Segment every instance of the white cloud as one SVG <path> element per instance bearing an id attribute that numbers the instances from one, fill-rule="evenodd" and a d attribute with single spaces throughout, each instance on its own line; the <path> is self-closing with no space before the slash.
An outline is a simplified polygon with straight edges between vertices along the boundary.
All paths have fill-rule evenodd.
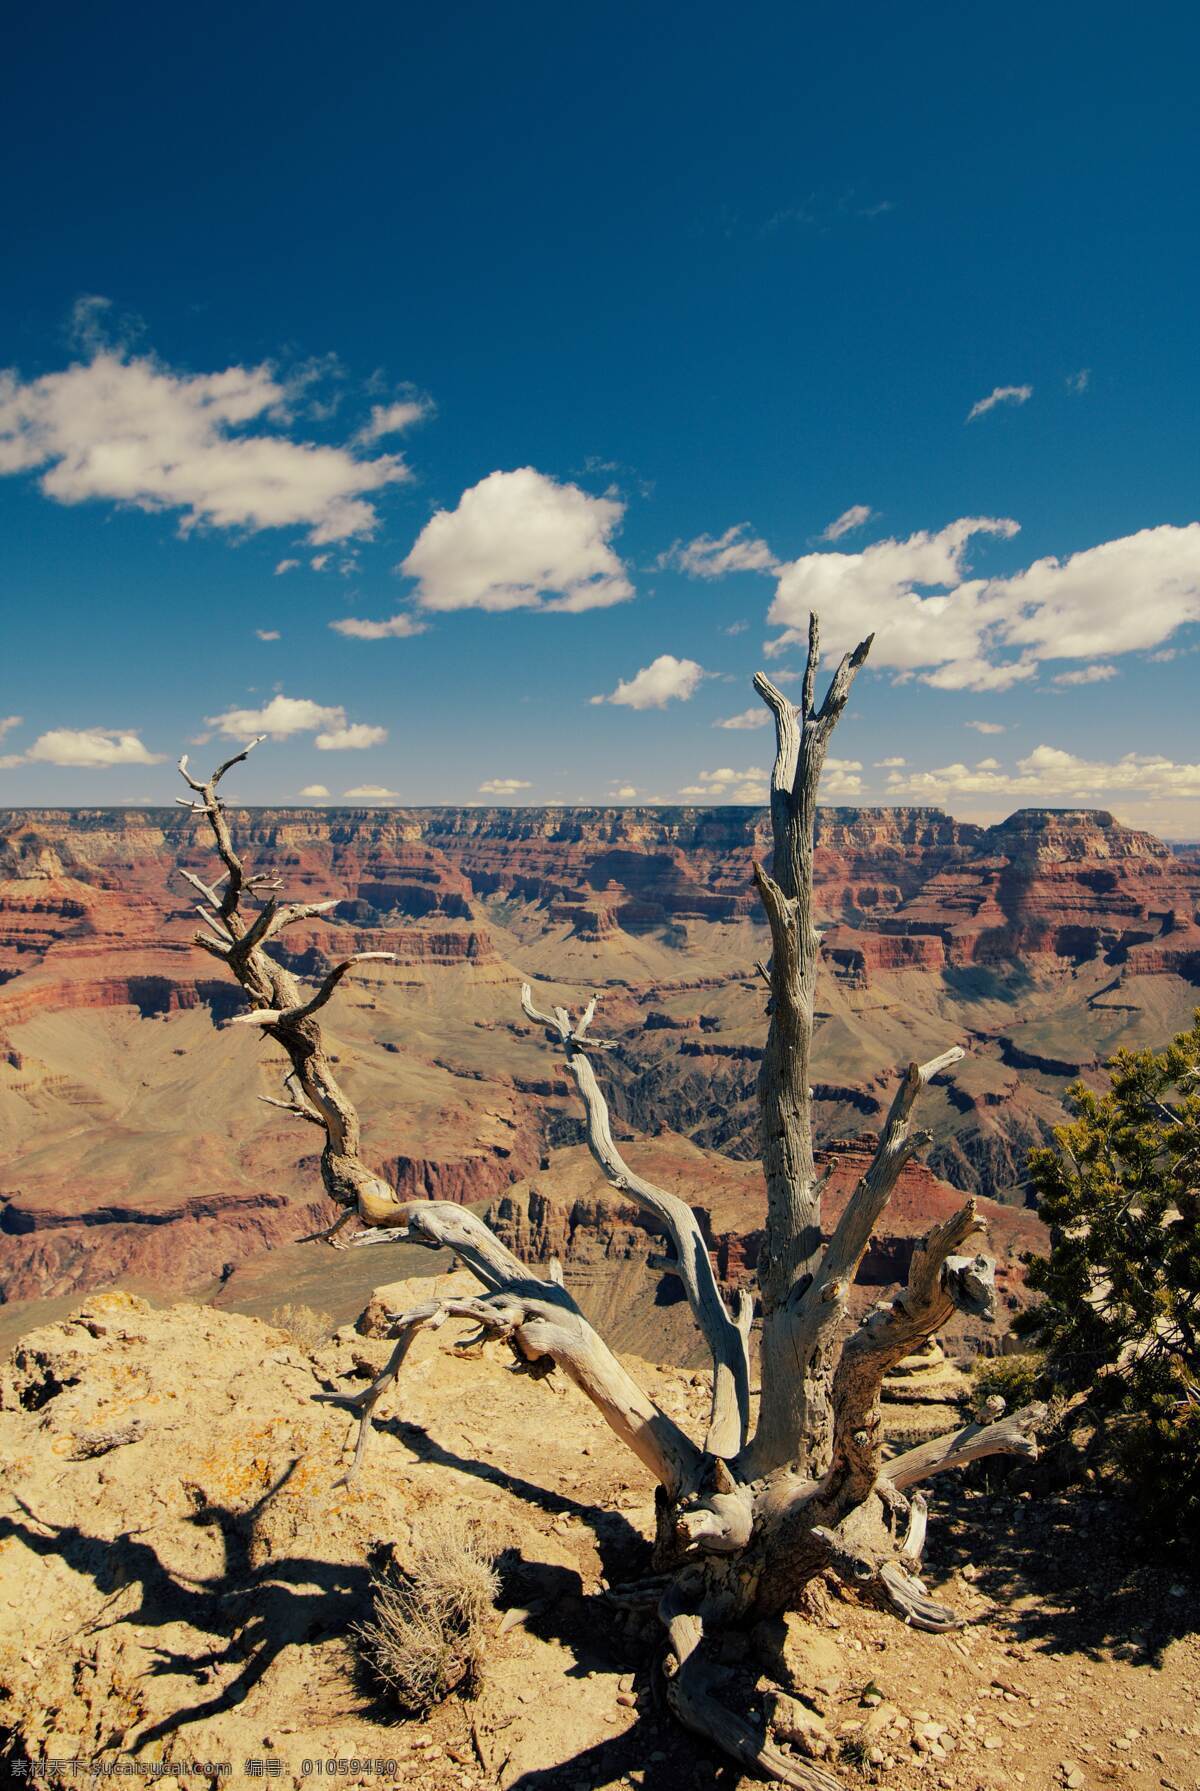
<path id="1" fill-rule="evenodd" d="M 692 576 L 708 579 L 715 579 L 737 571 L 770 572 L 776 568 L 777 562 L 766 542 L 749 534 L 750 524 L 743 523 L 731 527 L 718 537 L 702 535 L 685 544 L 678 541 L 665 553 L 659 556 L 658 566 L 674 566 Z"/>
<path id="2" fill-rule="evenodd" d="M 1127 754 L 1112 762 L 1085 760 L 1062 749 L 1042 744 L 1018 761 L 1014 770 L 1005 771 L 995 760 L 985 760 L 971 768 L 959 762 L 928 771 L 893 775 L 888 779 L 889 793 L 917 795 L 938 801 L 957 794 L 980 794 L 1038 800 L 1060 800 L 1087 805 L 1114 794 L 1133 798 L 1200 797 L 1200 764 L 1175 762 L 1160 754 Z"/>
<path id="3" fill-rule="evenodd" d="M 860 504 L 851 506 L 828 525 L 822 533 L 821 539 L 831 542 L 839 540 L 846 534 L 864 525 L 875 514 L 869 505 Z"/>
<path id="4" fill-rule="evenodd" d="M 277 641 L 281 638 L 279 630 L 272 630 L 256 629 L 255 633 L 258 639 L 265 642 L 270 642 Z"/>
<path id="5" fill-rule="evenodd" d="M 766 706 L 760 704 L 723 719 L 717 720 L 713 725 L 718 728 L 735 731 L 756 729 L 767 725 L 771 718 Z"/>
<path id="6" fill-rule="evenodd" d="M 1074 686 L 1095 684 L 1110 680 L 1118 675 L 1118 667 L 1107 663 L 1094 663 L 1088 666 L 1057 674 L 1053 679 L 1054 684 L 1062 686 Z"/>
<path id="7" fill-rule="evenodd" d="M 1009 519 L 964 518 L 935 533 L 921 531 L 902 540 L 884 539 L 857 552 L 815 551 L 781 567 L 768 619 L 786 631 L 767 648 L 774 654 L 793 644 L 806 645 L 810 610 L 821 617 L 823 643 L 838 653 L 873 631 L 876 635 L 870 663 L 904 670 L 977 660 L 985 623 L 978 606 L 979 585 L 962 585 L 968 546 L 975 535 L 1011 538 L 1019 526 Z M 953 594 L 920 596 L 916 587 L 943 588 Z"/>
<path id="8" fill-rule="evenodd" d="M 1001 734 L 1007 731 L 1006 724 L 983 720 L 969 720 L 964 723 L 964 726 L 986 736 L 993 736 Z"/>
<path id="9" fill-rule="evenodd" d="M 621 680 L 611 695 L 592 698 L 592 702 L 606 702 L 639 710 L 664 707 L 671 700 L 687 701 L 693 695 L 704 675 L 703 668 L 693 660 L 662 654 L 628 680 Z"/>
<path id="10" fill-rule="evenodd" d="M 739 619 L 723 627 L 721 632 L 730 637 L 734 637 L 743 633 L 748 629 L 749 623 L 743 619 Z"/>
<path id="11" fill-rule="evenodd" d="M 42 733 L 23 754 L 7 755 L 0 762 L 5 769 L 22 764 L 37 763 L 63 767 L 97 769 L 120 765 L 151 765 L 164 762 L 164 755 L 149 752 L 136 732 L 118 729 L 96 728 L 75 729 L 61 728 Z M 9 721 L 16 722 L 21 718 L 12 717 Z"/>
<path id="12" fill-rule="evenodd" d="M 1081 395 L 1089 389 L 1091 377 L 1091 370 L 1085 367 L 1067 376 L 1065 382 L 1068 391 L 1077 395 Z"/>
<path id="13" fill-rule="evenodd" d="M 740 771 L 726 766 L 710 771 L 700 772 L 697 783 L 680 788 L 680 796 L 718 803 L 747 803 L 758 804 L 766 801 L 768 793 L 768 773 L 761 768 L 751 767 Z"/>
<path id="14" fill-rule="evenodd" d="M 14 714 L 0 719 L 0 742 L 4 739 L 7 734 L 23 723 L 23 716 Z"/>
<path id="15" fill-rule="evenodd" d="M 1006 640 L 1029 648 L 1037 658 L 1088 658 L 1156 647 L 1182 625 L 1200 620 L 1200 521 L 1180 527 L 1160 525 L 1077 552 L 1063 561 L 1049 555 L 1011 578 L 994 582 L 989 589 L 1004 607 Z"/>
<path id="16" fill-rule="evenodd" d="M 329 563 L 331 559 L 330 553 L 326 552 L 312 556 L 310 562 L 311 568 L 319 572 L 323 570 Z"/>
<path id="17" fill-rule="evenodd" d="M 638 788 L 630 784 L 623 784 L 612 787 L 611 794 L 614 798 L 620 801 L 631 801 L 638 796 Z"/>
<path id="18" fill-rule="evenodd" d="M 345 710 L 339 706 L 324 706 L 308 699 L 295 699 L 279 693 L 260 709 L 232 709 L 218 715 L 205 717 L 206 723 L 231 737 L 265 735 L 277 738 L 286 738 L 293 734 L 339 724 L 345 720 Z"/>
<path id="19" fill-rule="evenodd" d="M 479 793 L 499 796 L 512 794 L 532 787 L 530 781 L 514 778 L 495 778 L 484 781 L 479 787 Z"/>
<path id="20" fill-rule="evenodd" d="M 902 767 L 907 763 L 906 758 L 899 756 L 892 756 L 874 762 L 875 768 L 888 769 L 894 769 Z"/>
<path id="21" fill-rule="evenodd" d="M 387 436 L 401 433 L 429 416 L 432 406 L 425 400 L 404 400 L 385 405 L 374 405 L 369 420 L 358 432 L 354 440 L 367 445 Z"/>
<path id="22" fill-rule="evenodd" d="M 285 574 L 299 567 L 300 563 L 299 559 L 295 558 L 284 558 L 279 560 L 274 569 L 274 575 L 277 576 Z"/>
<path id="23" fill-rule="evenodd" d="M 303 787 L 299 793 L 301 797 L 314 800 L 327 800 L 330 795 L 328 788 L 322 784 L 314 783 Z"/>
<path id="24" fill-rule="evenodd" d="M 314 746 L 323 751 L 369 748 L 387 741 L 388 731 L 385 727 L 348 722 L 344 707 L 321 705 L 309 699 L 298 699 L 279 693 L 260 709 L 233 709 L 205 719 L 209 726 L 218 728 L 227 736 L 239 739 L 259 735 L 285 739 L 302 732 L 314 732 Z"/>
<path id="25" fill-rule="evenodd" d="M 372 803 L 389 804 L 399 801 L 398 793 L 377 785 L 359 785 L 343 791 L 343 799 Z"/>
<path id="26" fill-rule="evenodd" d="M 860 761 L 829 757 L 825 760 L 819 792 L 827 798 L 840 796 L 859 797 L 864 790 L 863 779 L 858 775 L 863 769 Z"/>
<path id="27" fill-rule="evenodd" d="M 768 619 L 785 630 L 767 649 L 773 654 L 806 640 L 809 610 L 821 615 L 823 639 L 831 650 L 842 651 L 870 632 L 877 634 L 870 661 L 946 690 L 999 691 L 1036 676 L 1042 660 L 1107 657 L 1157 646 L 1185 624 L 1200 620 L 1200 523 L 1157 526 L 1082 550 L 1062 560 L 1048 555 L 1009 577 L 967 578 L 966 552 L 973 536 L 1013 537 L 1018 525 L 1009 519 L 966 518 L 937 531 L 874 543 L 858 553 L 813 552 L 781 568 Z"/>
<path id="28" fill-rule="evenodd" d="M 378 621 L 349 617 L 330 621 L 329 627 L 343 636 L 364 640 L 375 640 L 387 638 L 411 638 L 427 631 L 428 625 L 414 619 L 409 612 L 400 612 L 386 620 Z"/>
<path id="29" fill-rule="evenodd" d="M 379 520 L 371 495 L 412 476 L 395 454 L 364 458 L 347 448 L 299 441 L 282 432 L 290 392 L 268 366 L 229 368 L 209 374 L 177 374 L 154 359 L 101 349 L 88 361 L 25 382 L 13 371 L 0 373 L 0 473 L 39 472 L 43 494 L 65 505 L 100 499 L 152 511 L 178 511 L 182 534 L 200 526 L 247 531 L 281 528 L 303 529 L 316 545 L 372 534 Z"/>
<path id="30" fill-rule="evenodd" d="M 1033 388 L 1030 384 L 1018 386 L 998 386 L 986 397 L 975 402 L 972 406 L 966 418 L 967 423 L 986 414 L 1001 404 L 1023 405 L 1033 396 Z"/>
<path id="31" fill-rule="evenodd" d="M 387 727 L 357 723 L 348 723 L 317 733 L 314 738 L 314 746 L 321 751 L 360 750 L 383 744 L 388 738 Z"/>
<path id="32" fill-rule="evenodd" d="M 578 613 L 631 599 L 634 590 L 611 543 L 624 515 L 624 505 L 615 498 L 590 496 L 572 483 L 559 483 L 529 466 L 508 472 L 495 471 L 462 494 L 456 509 L 438 511 L 423 528 L 400 570 L 418 581 L 416 599 L 427 610 L 447 611 L 474 608 L 497 612 L 521 608 Z"/>

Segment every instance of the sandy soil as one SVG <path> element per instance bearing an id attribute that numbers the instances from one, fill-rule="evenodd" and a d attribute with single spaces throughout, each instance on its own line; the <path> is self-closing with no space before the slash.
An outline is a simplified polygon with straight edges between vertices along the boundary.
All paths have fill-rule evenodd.
<path id="1" fill-rule="evenodd" d="M 384 1403 L 360 1483 L 342 1487 L 349 1422 L 319 1395 L 357 1387 L 388 1346 L 347 1329 L 312 1357 L 259 1320 L 185 1304 L 158 1311 L 129 1294 L 107 1293 L 22 1340 L 0 1379 L 0 1706 L 13 1774 L 25 1759 L 64 1758 L 123 1765 L 122 1784 L 152 1783 L 165 1762 L 230 1761 L 232 1784 L 307 1785 L 330 1759 L 339 1784 L 424 1791 L 574 1791 L 583 1787 L 736 1787 L 739 1774 L 687 1738 L 655 1704 L 656 1628 L 618 1615 L 605 1590 L 644 1571 L 653 1509 L 649 1479 L 572 1389 L 514 1374 L 506 1352 L 455 1353 L 446 1331 L 418 1341 L 400 1391 Z M 954 1636 L 926 1636 L 832 1594 L 784 1634 L 734 1641 L 722 1652 L 729 1699 L 750 1711 L 771 1709 L 764 1659 L 805 1699 L 811 1741 L 844 1783 L 986 1791 L 1007 1787 L 1200 1787 L 1200 1614 L 1193 1582 L 1126 1562 L 1119 1512 L 1095 1495 L 1039 1497 L 998 1475 L 994 1489 L 938 1487 L 927 1578 L 970 1622 Z M 356 1661 L 350 1626 L 369 1612 L 371 1563 L 393 1546 L 401 1561 L 428 1506 L 486 1514 L 498 1529 L 502 1586 L 482 1691 L 473 1703 L 451 1698 L 425 1722 L 404 1721 Z M 683 1419 L 698 1417 L 705 1390 L 688 1371 L 630 1364 L 664 1406 Z"/>

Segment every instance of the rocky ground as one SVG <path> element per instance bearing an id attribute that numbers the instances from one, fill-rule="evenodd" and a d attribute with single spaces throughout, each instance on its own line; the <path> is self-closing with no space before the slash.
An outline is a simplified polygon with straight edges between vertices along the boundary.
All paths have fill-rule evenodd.
<path id="1" fill-rule="evenodd" d="M 622 1614 L 607 1593 L 644 1569 L 653 1508 L 650 1480 L 574 1390 L 512 1373 L 511 1357 L 490 1345 L 462 1356 L 444 1331 L 418 1339 L 400 1388 L 384 1402 L 359 1483 L 343 1486 L 350 1424 L 321 1394 L 360 1387 L 388 1345 L 349 1326 L 312 1354 L 260 1320 L 189 1304 L 159 1310 L 131 1294 L 108 1292 L 22 1339 L 0 1377 L 0 1709 L 10 1770 L 47 1758 L 125 1765 L 124 1784 L 152 1783 L 167 1763 L 229 1761 L 233 1785 L 263 1778 L 293 1787 L 333 1770 L 339 1784 L 426 1791 L 582 1791 L 582 1787 L 736 1787 L 738 1772 L 690 1741 L 658 1707 L 652 1687 L 656 1630 Z M 725 1695 L 836 1772 L 844 1783 L 986 1791 L 1115 1785 L 1193 1791 L 1200 1785 L 1200 1649 L 1195 1585 L 1128 1562 L 1119 1513 L 1097 1494 L 1039 1493 L 999 1470 L 966 1490 L 936 1483 L 928 1580 L 970 1620 L 953 1636 L 920 1634 L 829 1592 L 808 1615 L 727 1646 Z M 356 1660 L 351 1626 L 369 1613 L 372 1564 L 407 1551 L 425 1510 L 485 1515 L 496 1535 L 502 1581 L 481 1692 L 473 1702 L 450 1698 L 426 1722 L 405 1721 Z M 630 1364 L 665 1408 L 698 1419 L 706 1390 L 691 1371 Z"/>

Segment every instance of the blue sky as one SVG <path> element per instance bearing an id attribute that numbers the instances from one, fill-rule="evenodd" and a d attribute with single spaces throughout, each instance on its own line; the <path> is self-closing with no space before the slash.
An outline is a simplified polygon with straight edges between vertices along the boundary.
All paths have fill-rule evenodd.
<path id="1" fill-rule="evenodd" d="M 834 647 L 874 624 L 878 649 L 838 735 L 827 800 L 929 802 L 984 819 L 1033 803 L 1100 805 L 1171 836 L 1200 837 L 1198 430 L 1196 10 L 1182 5 L 927 6 L 482 6 L 317 8 L 26 10 L 9 22 L 8 262 L 0 313 L 0 567 L 5 615 L 0 804 L 170 801 L 179 749 L 200 765 L 245 731 L 270 732 L 233 791 L 244 800 L 461 801 L 755 800 L 771 753 L 767 730 L 749 725 L 752 671 L 796 672 L 795 629 L 813 600 Z"/>

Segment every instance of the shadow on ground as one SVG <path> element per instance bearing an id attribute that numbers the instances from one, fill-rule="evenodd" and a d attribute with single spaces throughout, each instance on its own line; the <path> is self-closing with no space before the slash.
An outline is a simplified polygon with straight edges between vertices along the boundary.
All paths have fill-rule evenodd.
<path id="1" fill-rule="evenodd" d="M 1075 1488 L 1060 1493 L 1022 1489 L 1019 1471 L 990 1492 L 961 1486 L 940 1497 L 932 1514 L 925 1562 L 933 1579 L 967 1566 L 975 1571 L 974 1585 L 995 1603 L 994 1621 L 1011 1626 L 1014 1638 L 1046 1651 L 1084 1654 L 1095 1660 L 1109 1654 L 1140 1664 L 1159 1665 L 1169 1644 L 1200 1629 L 1200 1588 L 1178 1563 L 1156 1559 L 1134 1546 L 1132 1515 L 1126 1501 Z"/>

